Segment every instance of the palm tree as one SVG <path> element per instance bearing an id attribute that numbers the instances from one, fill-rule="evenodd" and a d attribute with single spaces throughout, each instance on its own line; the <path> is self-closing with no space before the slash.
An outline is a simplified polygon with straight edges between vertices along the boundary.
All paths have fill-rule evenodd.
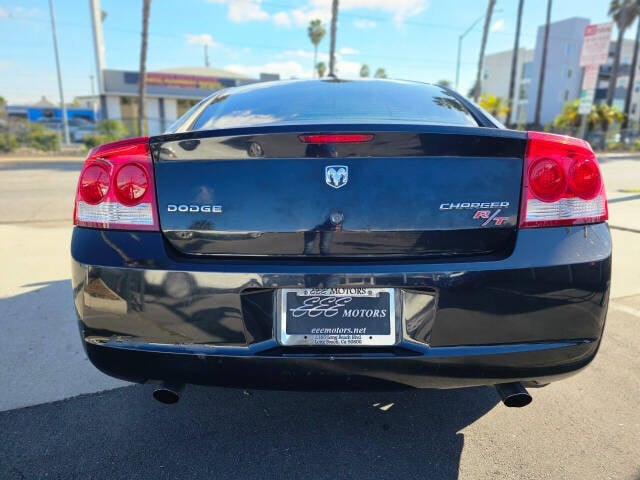
<path id="1" fill-rule="evenodd" d="M 546 72 L 546 62 L 548 47 L 548 43 L 550 28 L 550 23 L 552 4 L 552 0 L 548 0 L 547 4 L 546 21 L 545 23 L 544 38 L 540 72 L 538 81 L 538 85 L 534 118 L 534 124 L 538 127 L 540 127 L 542 99 L 544 88 L 544 84 Z"/>
<path id="2" fill-rule="evenodd" d="M 446 79 L 441 79 L 436 82 L 436 85 L 439 85 L 448 88 L 452 88 L 452 82 Z"/>
<path id="3" fill-rule="evenodd" d="M 633 23 L 640 12 L 640 0 L 611 0 L 608 14 L 614 18 L 618 31 L 615 54 L 610 77 L 606 101 L 607 105 L 611 106 L 613 101 L 617 80 L 619 66 L 624 34 L 627 28 Z"/>
<path id="4" fill-rule="evenodd" d="M 327 68 L 326 64 L 323 62 L 318 62 L 316 65 L 316 70 L 319 77 L 319 78 L 323 78 L 325 75 Z"/>
<path id="5" fill-rule="evenodd" d="M 510 111 L 512 111 L 514 103 L 515 87 L 515 83 L 517 72 L 517 68 L 519 48 L 520 28 L 521 30 L 522 14 L 524 0 L 519 0 L 517 15 L 517 20 L 512 59 L 510 77 L 508 100 L 508 106 Z M 507 119 L 507 126 L 510 122 Z"/>
<path id="6" fill-rule="evenodd" d="M 369 65 L 363 64 L 360 69 L 360 71 L 359 76 L 363 78 L 369 77 L 370 75 L 370 70 L 368 66 Z"/>
<path id="7" fill-rule="evenodd" d="M 496 0 L 489 0 L 486 12 L 480 51 L 479 55 L 478 68 L 474 92 L 474 99 L 477 103 L 481 88 L 482 72 L 484 64 L 484 57 L 488 34 L 492 15 Z"/>
<path id="8" fill-rule="evenodd" d="M 501 120 L 507 117 L 509 112 L 509 108 L 508 101 L 501 97 L 498 97 L 492 94 L 482 94 L 479 99 L 478 104 L 485 110 L 493 116 Z"/>
<path id="9" fill-rule="evenodd" d="M 321 19 L 317 19 L 310 21 L 308 28 L 308 35 L 310 40 L 314 47 L 314 61 L 313 65 L 316 66 L 317 64 L 317 54 L 318 46 L 324 37 L 326 33 L 325 27 L 323 25 Z M 314 75 L 315 73 L 315 67 L 314 69 Z"/>
<path id="10" fill-rule="evenodd" d="M 387 78 L 387 74 L 385 69 L 380 67 L 376 69 L 374 76 L 376 78 L 380 78 L 384 79 Z"/>
<path id="11" fill-rule="evenodd" d="M 629 82 L 627 88 L 624 109 L 625 118 L 623 120 L 621 128 L 625 129 L 628 127 L 632 95 L 634 88 L 638 57 L 638 50 L 640 47 L 640 20 L 638 20 L 636 35 L 632 60 L 631 69 L 629 77 Z"/>
<path id="12" fill-rule="evenodd" d="M 332 0 L 332 9 L 331 28 L 330 43 L 329 66 L 329 75 L 334 77 L 335 73 L 335 50 L 336 40 L 337 20 L 338 16 L 339 0 Z"/>
<path id="13" fill-rule="evenodd" d="M 146 64 L 148 41 L 148 27 L 149 21 L 151 0 L 142 0 L 143 4 L 142 19 L 142 24 L 140 62 L 140 72 L 138 98 L 138 110 L 137 129 L 138 135 L 144 135 L 143 130 L 146 114 L 145 110 Z"/>

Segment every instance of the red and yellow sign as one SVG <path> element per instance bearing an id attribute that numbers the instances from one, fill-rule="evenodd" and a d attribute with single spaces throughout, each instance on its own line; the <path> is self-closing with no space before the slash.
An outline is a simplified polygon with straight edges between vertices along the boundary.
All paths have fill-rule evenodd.
<path id="1" fill-rule="evenodd" d="M 208 90 L 214 90 L 223 88 L 223 87 L 217 78 L 191 75 L 160 73 L 147 73 L 145 77 L 147 85 L 161 86 L 171 88 L 199 89 Z"/>

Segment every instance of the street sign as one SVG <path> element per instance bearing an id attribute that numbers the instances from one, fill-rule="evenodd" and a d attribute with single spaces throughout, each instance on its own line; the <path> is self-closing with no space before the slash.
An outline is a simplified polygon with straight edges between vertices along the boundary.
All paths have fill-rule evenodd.
<path id="1" fill-rule="evenodd" d="M 593 103 L 594 96 L 597 85 L 599 69 L 599 65 L 587 65 L 585 67 L 579 104 L 578 113 L 582 115 L 588 114 L 591 110 Z"/>
<path id="2" fill-rule="evenodd" d="M 593 65 L 601 65 L 606 63 L 609 52 L 610 40 L 613 24 L 612 22 L 597 24 L 590 24 L 585 27 L 584 35 L 579 65 L 582 67 Z"/>
<path id="3" fill-rule="evenodd" d="M 579 136 L 583 139 L 586 126 L 586 117 L 592 109 L 595 92 L 597 85 L 600 65 L 606 63 L 608 58 L 610 45 L 610 40 L 613 24 L 612 22 L 597 24 L 590 24 L 585 27 L 582 48 L 579 63 L 580 67 L 584 67 L 584 72 L 578 110 L 578 114 L 583 115 L 580 125 L 580 129 Z"/>

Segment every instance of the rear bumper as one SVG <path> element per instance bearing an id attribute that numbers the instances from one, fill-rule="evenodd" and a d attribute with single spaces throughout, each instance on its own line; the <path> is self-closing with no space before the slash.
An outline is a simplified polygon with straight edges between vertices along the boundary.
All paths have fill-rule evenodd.
<path id="1" fill-rule="evenodd" d="M 381 262 L 235 260 L 183 257 L 170 248 L 159 233 L 123 232 L 75 228 L 72 243 L 72 277 L 75 304 L 87 353 L 93 364 L 109 375 L 138 382 L 161 381 L 271 388 L 383 388 L 400 386 L 445 388 L 499 383 L 521 380 L 532 386 L 562 378 L 589 364 L 597 352 L 604 325 L 608 301 L 611 261 L 611 240 L 606 224 L 583 227 L 520 230 L 513 253 L 506 259 L 470 259 L 454 262 L 385 261 Z M 391 348 L 284 348 L 275 341 L 274 300 L 276 289 L 364 284 L 401 289 L 402 295 L 397 321 L 398 343 Z"/>

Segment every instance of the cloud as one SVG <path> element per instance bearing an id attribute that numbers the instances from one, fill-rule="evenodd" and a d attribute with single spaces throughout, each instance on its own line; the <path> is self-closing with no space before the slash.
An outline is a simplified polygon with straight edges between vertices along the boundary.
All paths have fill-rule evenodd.
<path id="1" fill-rule="evenodd" d="M 375 21 L 364 19 L 358 19 L 354 21 L 354 26 L 359 29 L 370 29 L 374 28 L 378 25 Z"/>
<path id="2" fill-rule="evenodd" d="M 9 69 L 11 65 L 9 61 L 0 61 L 0 72 L 5 71 Z"/>
<path id="3" fill-rule="evenodd" d="M 505 27 L 505 21 L 502 19 L 497 19 L 492 25 L 490 29 L 491 32 L 496 32 L 503 31 Z"/>
<path id="4" fill-rule="evenodd" d="M 0 7 L 0 18 L 7 18 L 10 16 L 9 11 L 2 7 Z"/>
<path id="5" fill-rule="evenodd" d="M 218 47 L 221 45 L 217 42 L 215 42 L 210 34 L 186 34 L 185 37 L 188 44 L 192 44 L 213 47 Z"/>
<path id="6" fill-rule="evenodd" d="M 289 14 L 286 12 L 278 12 L 272 16 L 273 23 L 277 26 L 282 26 L 287 27 L 291 26 L 291 20 Z"/>
<path id="7" fill-rule="evenodd" d="M 356 55 L 360 53 L 360 51 L 356 49 L 348 47 L 343 47 L 339 49 L 338 52 L 341 55 Z"/>
<path id="8" fill-rule="evenodd" d="M 208 0 L 209 3 L 218 4 L 224 4 L 228 5 L 228 13 L 227 13 L 229 20 L 239 23 L 253 21 L 264 21 L 270 19 L 270 15 L 262 9 L 262 0 Z"/>

